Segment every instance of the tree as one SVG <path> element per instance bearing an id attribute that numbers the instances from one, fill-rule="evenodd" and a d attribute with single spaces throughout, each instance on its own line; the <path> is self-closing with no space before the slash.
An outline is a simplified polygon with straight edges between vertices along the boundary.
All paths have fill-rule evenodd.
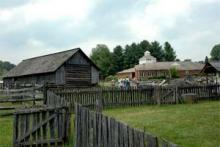
<path id="1" fill-rule="evenodd" d="M 211 51 L 211 59 L 214 60 L 220 60 L 220 44 L 218 44 L 214 46 Z"/>
<path id="2" fill-rule="evenodd" d="M 176 58 L 176 54 L 174 50 L 168 42 L 165 42 L 164 45 L 164 55 L 165 61 L 174 61 Z"/>
<path id="3" fill-rule="evenodd" d="M 135 64 L 135 57 L 134 52 L 131 46 L 127 45 L 125 46 L 124 57 L 124 68 L 127 69 L 133 67 Z"/>
<path id="4" fill-rule="evenodd" d="M 208 63 L 209 61 L 208 57 L 206 55 L 205 59 L 205 63 Z"/>
<path id="5" fill-rule="evenodd" d="M 146 40 L 142 40 L 144 41 L 141 41 L 139 45 L 143 53 L 146 51 L 149 51 L 150 49 L 150 43 Z"/>
<path id="6" fill-rule="evenodd" d="M 123 48 L 119 45 L 120 46 L 116 46 L 113 50 L 112 58 L 113 66 L 113 71 L 114 75 L 115 73 L 120 71 L 123 70 L 123 63 L 124 59 L 123 56 L 124 58 L 123 53 Z"/>
<path id="7" fill-rule="evenodd" d="M 100 68 L 102 76 L 105 77 L 106 77 L 111 74 L 112 74 L 112 55 L 109 50 L 109 49 L 106 45 L 102 44 L 98 44 L 95 48 L 92 49 L 92 52 L 90 57 L 95 64 Z"/>
<path id="8" fill-rule="evenodd" d="M 150 50 L 149 50 L 152 56 L 153 56 L 159 61 L 163 61 L 164 59 L 164 51 L 162 50 L 162 46 L 158 43 L 160 42 L 155 41 L 151 43 Z"/>
<path id="9" fill-rule="evenodd" d="M 2 76 L 2 75 L 6 73 L 8 71 L 15 67 L 15 65 L 7 61 L 5 61 L 5 62 L 0 60 L 0 80 Z"/>

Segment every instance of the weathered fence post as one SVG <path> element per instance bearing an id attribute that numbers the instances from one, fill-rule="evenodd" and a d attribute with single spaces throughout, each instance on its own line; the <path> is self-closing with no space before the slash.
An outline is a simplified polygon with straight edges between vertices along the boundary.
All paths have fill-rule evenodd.
<path id="1" fill-rule="evenodd" d="M 154 102 L 155 103 L 159 105 L 161 104 L 161 92 L 162 94 L 161 90 L 162 90 L 160 86 L 155 86 L 154 88 L 154 92 L 153 96 Z"/>
<path id="2" fill-rule="evenodd" d="M 35 93 L 35 89 L 34 87 L 32 92 L 34 93 L 32 93 L 33 99 L 33 105 L 35 105 L 36 104 L 35 99 L 36 98 Z"/>
<path id="3" fill-rule="evenodd" d="M 44 104 L 47 104 L 47 93 L 48 87 L 46 82 L 43 87 L 43 94 L 44 100 Z"/>
<path id="4" fill-rule="evenodd" d="M 98 98 L 100 99 L 96 99 L 96 103 L 95 108 L 96 111 L 101 113 L 103 109 L 103 105 L 102 98 Z"/>

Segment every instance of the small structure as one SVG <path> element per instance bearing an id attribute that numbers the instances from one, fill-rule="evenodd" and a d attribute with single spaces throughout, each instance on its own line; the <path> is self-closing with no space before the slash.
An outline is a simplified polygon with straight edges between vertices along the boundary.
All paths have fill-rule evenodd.
<path id="1" fill-rule="evenodd" d="M 217 82 L 220 82 L 220 61 L 214 61 L 212 62 L 207 62 L 201 71 L 201 73 L 207 76 L 212 77 L 215 79 L 216 79 Z"/>
<path id="2" fill-rule="evenodd" d="M 14 68 L 4 75 L 3 79 L 5 87 L 11 87 L 19 85 L 25 86 L 26 85 L 42 85 L 46 83 L 49 83 L 57 85 L 69 85 L 78 87 L 83 86 L 91 86 L 97 84 L 99 81 L 99 69 L 83 52 L 80 48 L 75 48 L 77 49 L 73 49 L 65 51 L 47 55 L 37 57 L 24 60 L 20 63 Z"/>
<path id="3" fill-rule="evenodd" d="M 149 51 L 147 51 L 143 54 L 145 55 L 139 59 L 139 64 L 153 63 L 157 62 L 155 57 L 151 56 Z"/>
<path id="4" fill-rule="evenodd" d="M 0 89 L 3 89 L 3 81 L 0 80 Z"/>
<path id="5" fill-rule="evenodd" d="M 129 68 L 131 69 L 127 69 L 117 73 L 117 77 L 120 79 L 124 79 L 127 78 L 131 79 L 135 78 L 135 68 Z"/>

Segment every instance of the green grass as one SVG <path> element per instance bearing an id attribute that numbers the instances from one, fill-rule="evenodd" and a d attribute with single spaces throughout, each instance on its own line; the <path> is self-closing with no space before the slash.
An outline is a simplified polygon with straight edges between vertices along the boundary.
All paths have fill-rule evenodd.
<path id="1" fill-rule="evenodd" d="M 12 129 L 13 124 L 12 117 L 2 117 L 4 118 L 0 118 L 0 146 L 3 147 L 11 147 L 12 145 L 12 138 L 13 134 Z"/>
<path id="2" fill-rule="evenodd" d="M 211 102 L 200 102 L 197 104 L 188 104 L 172 105 L 152 106 L 130 107 L 111 109 L 105 111 L 104 113 L 130 125 L 136 128 L 142 129 L 145 127 L 147 131 L 155 135 L 166 139 L 172 142 L 185 147 L 220 147 L 220 101 L 213 101 Z"/>
<path id="3" fill-rule="evenodd" d="M 167 105 L 157 106 L 150 106 L 130 107 L 109 109 L 104 112 L 106 114 L 124 122 L 136 128 L 143 129 L 144 127 L 151 133 L 157 136 L 162 137 L 172 142 L 185 147 L 201 147 L 199 146 L 208 147 L 220 147 L 220 101 L 215 101 L 211 102 L 200 102 L 197 104 Z M 12 136 L 13 117 L 11 116 L 7 117 L 0 118 L 0 147 L 12 147 Z M 74 143 L 74 115 L 71 118 L 71 131 L 69 143 L 66 147 L 71 147 Z"/>

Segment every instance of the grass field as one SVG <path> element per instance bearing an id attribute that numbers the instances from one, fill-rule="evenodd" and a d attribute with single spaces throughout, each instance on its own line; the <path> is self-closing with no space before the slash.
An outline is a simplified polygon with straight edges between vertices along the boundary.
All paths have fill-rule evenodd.
<path id="1" fill-rule="evenodd" d="M 157 136 L 162 137 L 172 142 L 180 145 L 186 147 L 220 147 L 220 101 L 216 101 L 214 102 L 200 102 L 197 104 L 189 105 L 191 104 L 173 105 L 151 106 L 130 107 L 109 109 L 104 112 L 107 116 L 112 116 L 136 128 L 143 129 L 144 127 L 151 133 Z M 0 118 L 0 147 L 12 147 L 12 125 L 13 120 L 12 116 L 8 117 Z M 72 131 L 69 145 L 65 145 L 68 147 L 73 146 L 74 143 L 73 138 L 73 131 Z M 70 130 L 74 130 L 73 122 Z M 72 122 L 74 118 L 72 115 Z"/>
<path id="2" fill-rule="evenodd" d="M 144 127 L 151 133 L 157 136 L 162 137 L 172 142 L 185 147 L 220 147 L 220 101 L 211 102 L 200 102 L 197 104 L 168 105 L 158 106 L 152 106 L 130 107 L 112 109 L 105 111 L 105 115 L 106 114 L 124 122 L 136 128 L 143 129 Z"/>
<path id="3" fill-rule="evenodd" d="M 0 146 L 3 147 L 11 147 L 12 145 L 12 128 L 13 124 L 12 117 L 3 117 L 5 118 L 0 118 Z"/>

